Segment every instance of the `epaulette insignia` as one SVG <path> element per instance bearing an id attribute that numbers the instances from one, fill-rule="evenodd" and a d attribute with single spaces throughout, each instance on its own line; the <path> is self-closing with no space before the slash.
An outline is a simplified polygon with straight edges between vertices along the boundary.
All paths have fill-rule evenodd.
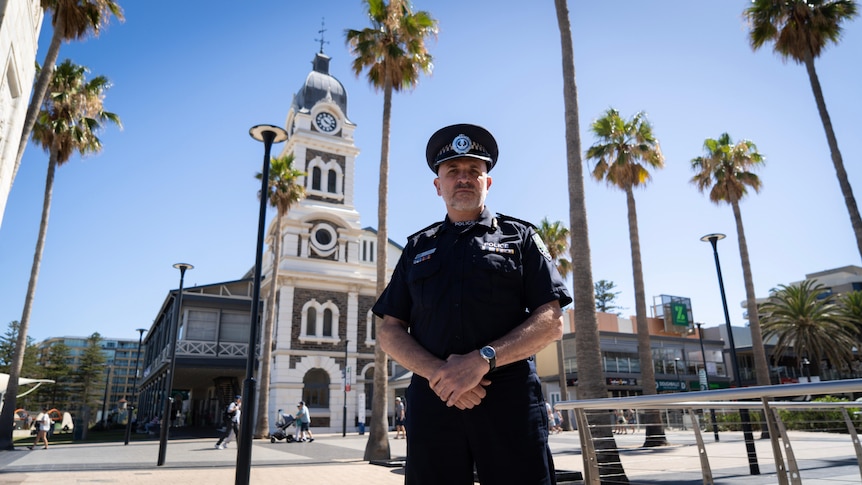
<path id="1" fill-rule="evenodd" d="M 410 240 L 423 233 L 430 231 L 430 230 L 439 228 L 443 223 L 443 221 L 438 221 L 410 235 L 407 239 Z"/>
<path id="2" fill-rule="evenodd" d="M 503 220 L 507 220 L 517 222 L 532 228 L 535 230 L 537 227 L 529 221 L 522 220 L 514 217 L 503 214 L 498 212 L 497 217 Z"/>

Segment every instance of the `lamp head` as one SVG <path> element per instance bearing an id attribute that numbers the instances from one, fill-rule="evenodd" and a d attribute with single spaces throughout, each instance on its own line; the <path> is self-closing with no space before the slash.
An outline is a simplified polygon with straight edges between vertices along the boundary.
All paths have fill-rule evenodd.
<path id="1" fill-rule="evenodd" d="M 723 239 L 726 237 L 724 234 L 718 233 L 712 233 L 714 234 L 709 234 L 704 236 L 700 238 L 700 240 L 706 242 L 710 242 L 714 244 L 719 240 Z"/>
<path id="2" fill-rule="evenodd" d="M 251 137 L 258 141 L 265 142 L 267 141 L 267 135 L 272 137 L 271 143 L 280 143 L 284 141 L 288 138 L 288 132 L 282 128 L 274 125 L 263 124 L 254 126 L 248 131 Z"/>
<path id="3" fill-rule="evenodd" d="M 176 263 L 172 265 L 174 268 L 179 269 L 184 272 L 185 270 L 194 269 L 194 266 L 190 264 L 186 263 Z"/>

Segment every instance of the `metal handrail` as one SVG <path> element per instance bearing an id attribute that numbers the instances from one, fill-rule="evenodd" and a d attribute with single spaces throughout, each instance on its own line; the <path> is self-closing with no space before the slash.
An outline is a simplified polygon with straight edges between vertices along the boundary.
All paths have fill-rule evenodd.
<path id="1" fill-rule="evenodd" d="M 687 410 L 692 416 L 696 408 L 762 409 L 769 433 L 779 484 L 784 485 L 801 485 L 801 480 L 795 457 L 785 428 L 776 408 L 801 409 L 840 409 L 855 450 L 860 471 L 862 476 L 862 445 L 846 408 L 862 407 L 862 402 L 811 402 L 777 401 L 771 400 L 779 397 L 834 394 L 848 394 L 862 392 L 862 379 L 850 379 L 833 381 L 775 385 L 663 394 L 556 402 L 557 409 L 574 411 L 581 440 L 581 451 L 584 467 L 584 483 L 600 485 L 599 467 L 585 410 L 668 408 Z M 697 443 L 704 485 L 714 484 L 706 449 L 698 426 L 692 426 Z"/>
<path id="2" fill-rule="evenodd" d="M 556 406 L 562 410 L 587 409 L 651 408 L 663 405 L 683 402 L 683 397 L 685 402 L 726 400 L 761 399 L 767 397 L 781 397 L 807 395 L 840 394 L 849 394 L 855 392 L 862 392 L 862 379 L 845 380 L 761 386 L 675 393 L 594 399 L 556 402 Z"/>

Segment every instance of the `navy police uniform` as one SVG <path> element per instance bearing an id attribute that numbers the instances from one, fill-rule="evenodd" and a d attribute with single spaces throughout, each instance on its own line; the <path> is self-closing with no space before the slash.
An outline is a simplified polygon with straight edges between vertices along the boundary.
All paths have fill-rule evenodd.
<path id="1" fill-rule="evenodd" d="M 447 218 L 410 236 L 389 284 L 372 309 L 377 316 L 389 315 L 408 323 L 408 332 L 422 346 L 439 359 L 480 349 L 522 324 L 535 309 L 556 299 L 562 308 L 572 300 L 546 248 L 531 224 L 500 214 L 494 216 L 486 206 L 476 221 L 454 222 Z M 407 415 L 408 449 L 405 484 L 473 484 L 474 464 L 482 485 L 511 484 L 554 484 L 554 465 L 548 445 L 548 419 L 540 384 L 531 358 L 495 368 L 486 376 L 491 382 L 481 403 L 470 410 L 447 406 L 431 389 L 427 380 L 414 374 L 406 395 L 411 409 Z M 425 150 L 428 167 L 436 174 L 441 163 L 466 156 L 484 161 L 489 173 L 497 161 L 498 149 L 495 138 L 481 126 L 460 123 L 442 128 L 432 135 Z"/>
<path id="2" fill-rule="evenodd" d="M 537 308 L 556 299 L 562 308 L 572 300 L 544 244 L 531 224 L 501 214 L 493 215 L 486 206 L 477 221 L 452 223 L 448 218 L 410 236 L 389 284 L 372 309 L 377 316 L 389 315 L 409 323 L 410 336 L 440 360 L 454 354 L 465 354 L 485 346 L 520 325 Z M 531 359 L 495 368 L 487 377 L 491 382 L 480 405 L 466 411 L 448 406 L 430 389 L 427 379 L 415 375 L 406 394 L 412 410 L 407 417 L 409 455 L 406 471 L 406 484 L 472 484 L 474 461 L 482 484 L 554 484 L 553 460 L 547 444 L 548 419 L 540 384 Z"/>

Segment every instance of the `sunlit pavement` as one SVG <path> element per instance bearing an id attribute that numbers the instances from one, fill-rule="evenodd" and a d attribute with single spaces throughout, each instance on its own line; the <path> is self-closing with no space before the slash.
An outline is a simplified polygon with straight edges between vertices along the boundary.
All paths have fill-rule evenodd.
<path id="1" fill-rule="evenodd" d="M 236 442 L 224 450 L 216 450 L 212 439 L 177 440 L 168 442 L 165 466 L 157 467 L 159 440 L 134 441 L 127 446 L 117 443 L 54 445 L 49 450 L 19 448 L 15 451 L 0 452 L 0 484 L 70 483 L 112 483 L 135 484 L 176 483 L 217 485 L 234 483 L 236 468 Z M 403 484 L 403 468 L 370 465 L 362 459 L 368 436 L 355 433 L 343 437 L 339 434 L 318 435 L 313 443 L 271 443 L 267 440 L 254 441 L 250 483 L 261 483 L 380 484 Z M 667 433 L 672 446 L 642 450 L 643 432 L 615 436 L 627 476 L 633 484 L 672 484 L 703 483 L 703 477 L 692 431 L 674 430 Z M 791 447 L 798 461 L 802 484 L 861 484 L 862 480 L 850 436 L 838 434 L 791 432 Z M 712 433 L 704 433 L 705 446 L 715 483 L 756 485 L 778 483 L 770 440 L 755 440 L 761 475 L 751 476 L 741 433 L 720 433 L 721 442 L 715 442 Z M 583 471 L 583 465 L 577 431 L 551 435 L 550 443 L 559 470 Z M 406 441 L 389 439 L 393 459 L 406 455 Z"/>

